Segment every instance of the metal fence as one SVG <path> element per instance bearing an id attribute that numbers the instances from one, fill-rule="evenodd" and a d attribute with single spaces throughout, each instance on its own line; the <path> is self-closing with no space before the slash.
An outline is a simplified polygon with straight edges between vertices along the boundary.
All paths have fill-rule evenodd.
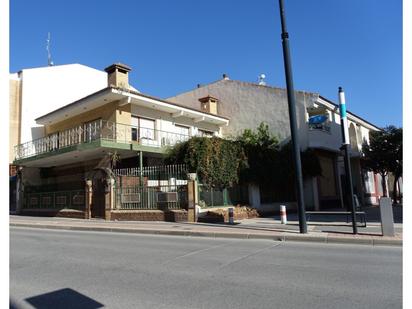
<path id="1" fill-rule="evenodd" d="M 247 186 L 239 185 L 234 185 L 233 187 L 226 189 L 221 189 L 209 188 L 202 184 L 198 184 L 198 199 L 200 207 L 216 207 L 233 205 L 242 204 L 240 205 L 248 204 L 248 191 Z"/>
<path id="2" fill-rule="evenodd" d="M 187 208 L 187 169 L 186 165 L 181 164 L 179 165 L 173 165 L 151 166 L 145 167 L 141 170 L 138 168 L 130 168 L 114 169 L 113 172 L 116 177 L 115 190 L 115 202 L 116 208 L 121 209 L 180 209 Z"/>
<path id="3" fill-rule="evenodd" d="M 64 209 L 69 209 L 84 210 L 85 206 L 85 190 L 74 190 L 72 191 L 62 191 L 44 192 L 40 192 L 26 193 L 24 199 L 23 208 L 28 209 L 53 209 L 57 210 Z"/>
<path id="4" fill-rule="evenodd" d="M 157 209 L 162 210 L 183 209 L 187 208 L 188 199 L 187 198 L 187 185 L 169 185 L 167 186 L 158 186 L 154 187 L 142 186 L 120 187 L 116 188 L 116 208 L 121 209 L 129 209 L 144 210 Z"/>

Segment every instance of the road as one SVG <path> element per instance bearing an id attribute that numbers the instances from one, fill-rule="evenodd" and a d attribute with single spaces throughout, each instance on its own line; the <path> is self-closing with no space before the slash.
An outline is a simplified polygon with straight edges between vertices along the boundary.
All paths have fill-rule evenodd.
<path id="1" fill-rule="evenodd" d="M 402 308 L 402 249 L 398 247 L 382 247 L 304 243 L 288 243 L 263 240 L 244 240 L 181 237 L 95 232 L 46 230 L 11 227 L 10 232 L 10 288 L 11 308 L 185 308 L 375 308 Z"/>

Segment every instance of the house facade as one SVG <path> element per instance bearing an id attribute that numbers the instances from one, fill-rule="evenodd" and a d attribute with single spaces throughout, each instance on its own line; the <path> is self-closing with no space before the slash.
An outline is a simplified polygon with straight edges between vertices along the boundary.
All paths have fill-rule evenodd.
<path id="1" fill-rule="evenodd" d="M 313 149 L 318 157 L 322 168 L 322 176 L 304 179 L 305 204 L 307 209 L 322 209 L 334 207 L 345 207 L 343 201 L 346 195 L 344 183 L 346 181 L 342 154 L 340 149 L 342 142 L 339 109 L 337 104 L 314 92 L 296 91 L 296 105 L 298 133 L 301 150 Z M 167 100 L 195 108 L 204 105 L 203 98 L 209 96 L 213 98 L 216 103 L 216 108 L 219 115 L 231 117 L 230 125 L 222 128 L 222 136 L 231 137 L 239 135 L 246 129 L 255 129 L 262 122 L 267 123 L 272 133 L 277 135 L 282 144 L 290 140 L 290 129 L 286 89 L 232 80 L 225 75 L 222 79 L 210 84 L 200 86 L 190 91 L 176 95 Z M 381 130 L 371 123 L 352 113 L 348 112 L 349 129 L 351 146 L 351 162 L 354 190 L 362 204 L 376 204 L 382 193 L 382 189 L 380 176 L 362 170 L 360 164 L 360 152 L 363 141 L 369 141 L 369 131 Z M 276 209 L 272 206 L 286 202 L 276 196 L 276 188 L 267 188 L 263 190 L 257 186 L 249 185 L 249 198 L 250 204 L 263 211 Z M 322 116 L 322 121 L 317 123 L 312 120 Z M 291 207 L 296 206 L 294 202 Z"/>
<path id="2" fill-rule="evenodd" d="M 107 219 L 142 218 L 147 215 L 147 209 L 159 210 L 162 202 L 160 198 L 173 196 L 179 184 L 176 177 L 162 184 L 140 175 L 110 175 L 107 171 L 116 163 L 120 169 L 131 171 L 138 167 L 143 174 L 143 166 L 156 165 L 170 146 L 194 136 L 221 136 L 222 128 L 228 125 L 230 119 L 219 115 L 210 109 L 202 110 L 185 106 L 143 94 L 138 91 L 129 84 L 128 75 L 131 68 L 126 65 L 117 63 L 105 68 L 105 86 L 101 89 L 36 117 L 35 124 L 42 129 L 35 139 L 23 141 L 14 147 L 15 158 L 13 164 L 19 167 L 19 212 L 55 214 L 58 209 L 59 214 L 80 217 L 102 217 Z M 115 181 L 130 182 L 144 177 L 146 192 L 115 192 Z M 141 206 L 145 200 L 148 208 L 143 210 Z M 93 192 L 91 198 L 86 192 Z M 159 219 L 152 213 L 152 219 Z"/>

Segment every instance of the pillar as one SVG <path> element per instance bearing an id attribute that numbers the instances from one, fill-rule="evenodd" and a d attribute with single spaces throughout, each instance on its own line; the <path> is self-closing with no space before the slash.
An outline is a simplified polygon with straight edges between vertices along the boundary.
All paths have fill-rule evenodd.
<path id="1" fill-rule="evenodd" d="M 16 188 L 16 214 L 20 214 L 23 207 L 23 202 L 24 194 L 23 190 L 22 177 L 21 173 L 17 173 Z"/>
<path id="2" fill-rule="evenodd" d="M 197 181 L 195 180 L 188 180 L 187 183 L 188 204 L 188 222 L 197 222 L 196 211 L 196 205 L 198 204 L 197 187 Z"/>
<path id="3" fill-rule="evenodd" d="M 91 217 L 91 212 L 92 194 L 93 194 L 92 189 L 92 180 L 88 179 L 86 180 L 85 193 L 86 191 L 85 205 L 85 219 L 90 219 Z"/>
<path id="4" fill-rule="evenodd" d="M 113 210 L 114 206 L 114 180 L 112 177 L 106 179 L 105 194 L 105 220 L 111 220 L 111 211 Z"/>
<path id="5" fill-rule="evenodd" d="M 315 211 L 319 211 L 320 210 L 319 195 L 318 188 L 318 184 L 317 177 L 312 177 L 312 187 L 313 199 L 314 209 Z"/>

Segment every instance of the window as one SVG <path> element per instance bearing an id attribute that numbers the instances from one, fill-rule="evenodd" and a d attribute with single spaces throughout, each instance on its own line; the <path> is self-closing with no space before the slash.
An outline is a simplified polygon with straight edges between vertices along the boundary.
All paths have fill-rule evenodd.
<path id="1" fill-rule="evenodd" d="M 101 120 L 100 118 L 89 122 L 84 123 L 84 130 L 85 134 L 84 139 L 85 137 L 85 142 L 90 142 L 99 138 L 100 138 L 101 132 Z M 61 132 L 60 140 L 61 140 L 65 141 L 65 137 L 63 132 Z"/>
<path id="2" fill-rule="evenodd" d="M 189 134 L 190 128 L 186 126 L 178 125 L 175 124 L 175 132 L 182 135 L 189 136 Z"/>
<path id="3" fill-rule="evenodd" d="M 132 116 L 132 122 L 131 137 L 133 141 L 136 141 L 140 139 L 147 139 L 154 140 L 155 138 L 155 120 L 139 117 L 136 116 Z"/>
<path id="4" fill-rule="evenodd" d="M 321 131 L 330 132 L 330 126 L 329 124 L 331 120 L 331 116 L 330 111 L 329 111 L 324 107 L 312 106 L 307 108 L 307 112 L 309 129 L 312 130 L 317 130 Z"/>
<path id="5" fill-rule="evenodd" d="M 203 137 L 212 137 L 214 134 L 214 132 L 206 130 L 200 129 L 198 129 L 198 136 Z"/>

